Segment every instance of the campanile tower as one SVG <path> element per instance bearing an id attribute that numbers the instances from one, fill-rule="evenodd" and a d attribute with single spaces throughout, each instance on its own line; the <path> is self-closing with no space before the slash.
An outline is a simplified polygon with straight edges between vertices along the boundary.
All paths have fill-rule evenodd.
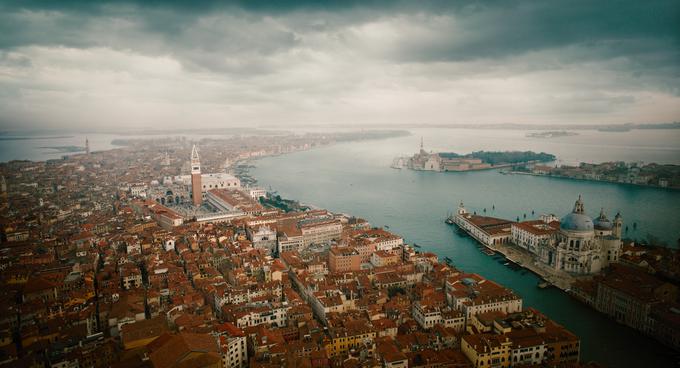
<path id="1" fill-rule="evenodd" d="M 191 181 L 192 189 L 193 205 L 199 206 L 202 202 L 202 194 L 201 173 L 199 156 L 197 148 L 195 144 L 192 149 L 191 160 Z"/>

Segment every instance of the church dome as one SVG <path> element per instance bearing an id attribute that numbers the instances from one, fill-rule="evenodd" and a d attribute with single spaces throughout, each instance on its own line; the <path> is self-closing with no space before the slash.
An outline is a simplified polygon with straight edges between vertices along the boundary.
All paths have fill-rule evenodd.
<path id="1" fill-rule="evenodd" d="M 610 230 L 613 228 L 613 224 L 606 216 L 603 209 L 601 209 L 600 215 L 596 218 L 593 221 L 593 222 L 595 229 L 602 230 Z"/>
<path id="2" fill-rule="evenodd" d="M 580 195 L 575 204 L 573 211 L 561 219 L 560 226 L 561 229 L 571 231 L 577 231 L 582 232 L 589 231 L 593 231 L 594 227 L 593 221 L 590 217 L 585 214 L 583 202 Z"/>
<path id="3" fill-rule="evenodd" d="M 560 228 L 565 230 L 576 231 L 592 231 L 594 228 L 593 220 L 588 216 L 584 214 L 570 213 L 561 219 Z"/>

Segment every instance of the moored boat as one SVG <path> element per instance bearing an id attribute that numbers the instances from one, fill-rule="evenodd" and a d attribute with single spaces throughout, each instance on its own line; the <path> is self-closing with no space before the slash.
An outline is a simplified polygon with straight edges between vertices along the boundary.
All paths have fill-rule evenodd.
<path id="1" fill-rule="evenodd" d="M 538 288 L 543 289 L 547 288 L 553 285 L 549 282 L 544 280 L 540 282 L 537 285 Z"/>

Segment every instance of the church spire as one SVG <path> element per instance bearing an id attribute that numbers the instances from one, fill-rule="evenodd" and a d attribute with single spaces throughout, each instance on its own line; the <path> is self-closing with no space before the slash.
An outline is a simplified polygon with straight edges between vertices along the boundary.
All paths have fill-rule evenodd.
<path id="1" fill-rule="evenodd" d="M 201 170 L 200 169 L 200 158 L 198 153 L 198 149 L 196 145 L 194 145 L 192 149 L 191 158 L 191 170 L 192 174 L 200 174 Z"/>
<path id="2" fill-rule="evenodd" d="M 194 143 L 192 150 L 191 156 L 191 160 L 194 161 L 194 160 L 198 161 L 199 159 L 198 149 L 196 145 Z"/>

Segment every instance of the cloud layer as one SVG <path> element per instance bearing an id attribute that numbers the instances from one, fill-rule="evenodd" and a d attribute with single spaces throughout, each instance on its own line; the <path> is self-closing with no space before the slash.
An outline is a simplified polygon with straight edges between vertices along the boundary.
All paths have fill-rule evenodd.
<path id="1" fill-rule="evenodd" d="M 529 1 L 407 2 L 276 2 L 253 1 L 226 4 L 209 2 L 128 2 L 83 5 L 78 2 L 5 2 L 0 8 L 0 129 L 73 128 L 112 129 L 116 128 L 207 127 L 256 125 L 284 127 L 291 124 L 537 123 L 610 123 L 679 121 L 680 115 L 680 4 L 676 1 L 539 2 Z"/>

